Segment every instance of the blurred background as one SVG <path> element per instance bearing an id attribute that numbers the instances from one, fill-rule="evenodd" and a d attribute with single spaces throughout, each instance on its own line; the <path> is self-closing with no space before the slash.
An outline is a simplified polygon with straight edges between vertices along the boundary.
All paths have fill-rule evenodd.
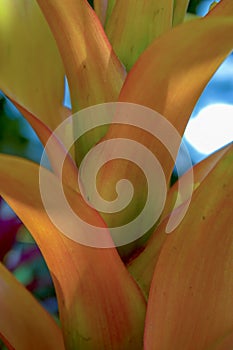
<path id="1" fill-rule="evenodd" d="M 233 53 L 225 61 L 213 77 L 205 89 L 196 106 L 192 114 L 184 136 L 184 141 L 190 153 L 193 165 L 215 151 L 233 140 Z M 54 289 L 45 263 L 40 253 L 31 236 L 15 215 L 0 197 L 0 260 L 13 272 L 17 279 L 23 283 L 36 297 L 49 312 L 57 319 L 57 304 Z M 27 158 L 39 163 L 43 148 L 35 133 L 12 104 L 11 104 L 0 91 L 0 152 L 8 154 L 16 155 Z M 208 0 L 190 0 L 189 12 L 201 16 L 205 15 L 208 11 L 210 4 L 214 1 Z M 182 166 L 183 172 L 187 169 L 186 163 L 181 150 L 177 159 Z M 69 91 L 66 89 L 64 104 L 69 106 Z M 0 350 L 5 348 L 0 344 Z"/>

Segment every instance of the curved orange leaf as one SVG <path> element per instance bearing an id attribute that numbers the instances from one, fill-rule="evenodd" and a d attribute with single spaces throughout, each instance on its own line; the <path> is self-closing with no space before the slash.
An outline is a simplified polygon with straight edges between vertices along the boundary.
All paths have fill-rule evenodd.
<path id="1" fill-rule="evenodd" d="M 211 77 L 218 67 L 233 48 L 233 8 L 231 8 L 230 17 L 210 16 L 204 19 L 198 19 L 194 21 L 188 22 L 176 27 L 153 42 L 150 46 L 140 57 L 129 73 L 120 94 L 119 101 L 136 103 L 152 108 L 167 118 L 177 130 L 182 135 L 189 119 L 191 113 L 201 93 Z M 122 129 L 129 138 L 133 138 L 146 145 L 151 147 L 163 167 L 168 182 L 175 163 L 167 156 L 167 151 L 161 147 L 160 143 L 152 140 L 147 134 L 140 131 L 136 132 L 129 125 L 128 130 L 123 126 L 122 128 L 112 125 L 106 137 L 113 138 L 122 133 Z M 168 134 L 168 139 L 172 136 Z"/>
<path id="2" fill-rule="evenodd" d="M 137 286 L 127 271 L 114 248 L 94 248 L 79 244 L 65 236 L 53 225 L 46 212 L 42 202 L 39 187 L 39 166 L 27 161 L 12 157 L 0 155 L 0 193 L 23 221 L 36 240 L 44 256 L 50 270 L 55 286 L 59 304 L 59 309 L 64 332 L 66 349 L 82 348 L 89 349 L 110 349 L 128 348 L 130 343 L 137 349 L 141 349 L 145 310 L 145 302 Z M 52 207 L 57 213 L 59 218 L 65 220 L 75 237 L 89 235 L 88 225 L 84 228 L 68 217 L 63 208 L 57 201 L 56 194 L 59 190 L 59 181 L 53 174 L 44 169 L 44 174 L 51 194 L 50 198 Z M 103 222 L 95 211 L 86 205 L 79 194 L 64 186 L 64 191 L 71 207 L 77 215 L 87 222 L 94 226 L 103 227 Z M 105 238 L 110 240 L 109 235 Z"/>
<path id="3" fill-rule="evenodd" d="M 34 298 L 15 278 L 0 262 L 0 307 L 1 311 L 0 316 L 0 338 L 2 338 L 11 345 L 11 348 L 19 350 L 44 349 L 50 350 L 52 349 L 65 350 L 61 331 L 52 318 Z"/>
<path id="4" fill-rule="evenodd" d="M 78 183 L 78 171 L 76 166 L 73 160 L 70 155 L 67 151 L 64 146 L 57 137 L 55 133 L 45 124 L 30 112 L 15 101 L 11 100 L 19 111 L 20 111 L 25 118 L 30 124 L 34 130 L 37 134 L 40 140 L 46 149 L 52 168 L 54 172 L 59 178 L 63 175 L 64 182 L 72 188 L 79 192 Z M 61 170 L 58 165 L 57 158 L 65 158 L 63 169 L 63 174 L 61 174 Z M 49 139 L 53 141 L 46 145 Z M 69 113 L 67 109 L 67 117 Z"/>
<path id="5" fill-rule="evenodd" d="M 144 342 L 145 342 L 145 349 L 161 349 L 166 350 L 175 349 L 204 350 L 211 346 L 217 339 L 223 336 L 232 329 L 233 321 L 232 309 L 233 305 L 233 281 L 232 277 L 233 263 L 233 243 L 232 226 L 233 188 L 232 175 L 233 147 L 231 147 L 214 169 L 205 179 L 194 193 L 188 212 L 179 227 L 167 237 L 157 262 L 150 290 L 147 312 Z"/>
<path id="6" fill-rule="evenodd" d="M 193 172 L 194 177 L 193 190 L 195 191 L 201 183 L 205 178 L 212 170 L 225 154 L 232 146 L 228 145 L 209 156 L 197 164 L 185 173 L 168 191 L 166 202 L 161 218 L 161 220 L 171 213 L 170 212 L 178 206 L 185 202 L 189 198 L 190 194 L 189 187 L 190 186 L 189 179 L 189 172 Z M 180 187 L 184 188 L 187 187 L 187 192 L 183 191 L 184 193 L 182 194 L 178 192 L 178 186 L 180 182 Z M 177 196 L 179 196 L 178 200 L 175 208 L 174 206 Z"/>
<path id="7" fill-rule="evenodd" d="M 64 77 L 65 73 L 62 61 L 54 39 L 48 25 L 43 16 L 40 9 L 35 1 L 30 1 L 24 0 L 17 2 L 13 0 L 1 0 L 0 5 L 0 89 L 46 123 L 50 128 L 54 129 L 66 116 L 66 112 L 62 105 L 64 94 Z"/>

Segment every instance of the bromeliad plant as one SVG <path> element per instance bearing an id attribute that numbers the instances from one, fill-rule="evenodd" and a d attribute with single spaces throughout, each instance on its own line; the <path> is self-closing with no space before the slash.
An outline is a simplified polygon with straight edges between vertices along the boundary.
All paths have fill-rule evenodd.
<path id="1" fill-rule="evenodd" d="M 24 350 L 31 349 L 108 349 L 205 350 L 230 350 L 233 346 L 233 288 L 232 181 L 232 148 L 231 144 L 194 167 L 194 190 L 188 212 L 178 227 L 169 235 L 165 234 L 167 223 L 172 212 L 178 215 L 187 198 L 180 199 L 180 206 L 173 210 L 173 206 L 178 190 L 177 183 L 168 190 L 166 203 L 159 222 L 145 242 L 141 240 L 123 250 L 113 248 L 94 248 L 82 245 L 66 237 L 50 220 L 41 200 L 39 184 L 39 165 L 21 158 L 0 155 L 0 193 L 28 228 L 38 244 L 48 265 L 56 290 L 59 307 L 61 327 L 56 324 L 53 319 L 15 279 L 4 266 L 0 264 L 0 336 L 10 349 Z M 223 0 L 212 9 L 206 17 L 184 23 L 188 0 L 138 1 L 94 0 L 95 13 L 86 0 L 20 0 L 2 0 L 0 16 L 0 87 L 14 103 L 35 130 L 44 146 L 54 130 L 72 112 L 63 106 L 64 76 L 68 78 L 73 112 L 104 102 L 130 102 L 148 107 L 162 114 L 182 134 L 197 100 L 210 78 L 233 47 L 233 0 Z M 122 224 L 140 209 L 146 186 L 140 179 L 138 171 L 129 161 L 109 163 L 98 180 L 99 191 L 110 201 L 115 197 L 114 185 L 119 178 L 131 178 L 135 192 L 131 211 L 123 210 L 116 218 L 99 213 L 84 201 L 79 191 L 76 164 L 80 164 L 87 151 L 103 140 L 122 137 L 135 140 L 149 148 L 161 163 L 168 184 L 175 163 L 159 142 L 151 139 L 152 135 L 128 125 L 113 124 L 108 130 L 99 128 L 81 137 L 65 160 L 62 179 L 65 194 L 74 211 L 93 225 L 103 227 Z M 58 139 L 53 135 L 53 148 L 48 150 L 52 171 L 46 170 L 50 185 L 54 191 L 58 190 L 60 171 L 56 165 L 56 156 L 66 152 Z M 76 228 L 78 234 L 86 234 L 81 226 Z M 185 185 L 187 173 L 180 180 Z"/>

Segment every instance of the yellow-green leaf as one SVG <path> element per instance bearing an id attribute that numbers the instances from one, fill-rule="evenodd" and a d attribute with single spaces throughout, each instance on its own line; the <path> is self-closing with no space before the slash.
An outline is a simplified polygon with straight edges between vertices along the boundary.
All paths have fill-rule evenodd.
<path id="1" fill-rule="evenodd" d="M 177 25 L 183 22 L 186 14 L 189 2 L 189 0 L 174 0 L 173 18 L 173 26 Z"/>
<path id="2" fill-rule="evenodd" d="M 64 93 L 64 70 L 62 61 L 54 39 L 40 9 L 35 1 L 27 0 L 13 1 L 15 0 L 1 0 L 0 6 L 0 89 L 10 97 L 26 108 L 32 113 L 37 116 L 53 129 L 66 117 L 66 112 L 62 105 Z"/>
<path id="3" fill-rule="evenodd" d="M 115 51 L 125 66 L 127 71 L 129 71 L 140 55 L 149 45 L 154 39 L 162 34 L 166 31 L 171 28 L 172 24 L 173 6 L 173 0 L 160 0 L 156 1 L 152 0 L 143 1 L 139 0 L 118 0 L 106 25 L 106 33 Z"/>
<path id="4" fill-rule="evenodd" d="M 116 5 L 116 0 L 108 0 L 108 3 L 106 15 L 105 26 L 107 23 L 107 22 L 111 15 L 115 5 Z"/>
<path id="5" fill-rule="evenodd" d="M 25 288 L 24 286 L 20 284 L 10 272 L 0 263 L 0 338 L 4 339 L 4 341 L 10 344 L 13 349 L 22 350 L 30 350 L 32 349 L 39 350 L 43 349 L 52 350 L 50 349 L 65 350 L 61 331 L 53 319 Z"/>
<path id="6" fill-rule="evenodd" d="M 232 180 L 233 172 L 232 164 L 233 160 L 233 146 L 221 160 L 195 191 L 187 214 L 180 225 L 168 236 L 159 257 L 154 273 L 149 295 L 144 341 L 146 349 L 159 349 L 168 350 L 172 349 L 206 350 L 218 339 L 222 337 L 233 328 L 233 315 L 232 311 L 233 305 L 233 280 L 232 276 L 233 266 L 233 238 L 232 231 L 233 221 L 232 217 L 233 197 L 233 184 Z"/>
<path id="7" fill-rule="evenodd" d="M 103 26 L 104 26 L 108 4 L 108 0 L 94 0 L 94 9 L 100 20 Z"/>
<path id="8" fill-rule="evenodd" d="M 94 248 L 77 243 L 63 234 L 52 223 L 43 205 L 39 187 L 39 166 L 31 162 L 18 158 L 0 155 L 0 193 L 22 220 L 34 237 L 44 256 L 50 270 L 55 286 L 59 304 L 59 311 L 63 327 L 66 348 L 70 350 L 78 348 L 99 350 L 108 349 L 127 349 L 132 345 L 134 349 L 141 349 L 145 310 L 145 301 L 138 288 L 123 264 L 114 248 Z M 59 190 L 59 182 L 56 176 L 44 169 L 43 173 L 46 178 L 48 189 L 51 193 L 49 207 L 53 208 L 60 222 L 60 217 L 72 231 L 76 239 L 81 236 L 90 236 L 89 225 L 100 227 L 105 225 L 97 213 L 84 202 L 79 194 L 64 185 L 63 189 L 70 206 L 78 216 L 88 224 L 84 226 L 78 225 L 67 213 L 57 200 L 56 194 Z M 108 243 L 112 241 L 107 234 L 106 239 Z"/>

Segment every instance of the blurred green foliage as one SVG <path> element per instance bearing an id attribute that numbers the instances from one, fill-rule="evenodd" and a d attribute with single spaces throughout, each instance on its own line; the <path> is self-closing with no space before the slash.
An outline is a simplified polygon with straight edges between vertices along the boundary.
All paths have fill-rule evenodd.
<path id="1" fill-rule="evenodd" d="M 29 140 L 23 135 L 21 122 L 14 111 L 9 108 L 6 98 L 2 95 L 0 95 L 0 152 L 3 153 L 12 154 L 20 156 L 24 155 L 28 146 Z"/>

